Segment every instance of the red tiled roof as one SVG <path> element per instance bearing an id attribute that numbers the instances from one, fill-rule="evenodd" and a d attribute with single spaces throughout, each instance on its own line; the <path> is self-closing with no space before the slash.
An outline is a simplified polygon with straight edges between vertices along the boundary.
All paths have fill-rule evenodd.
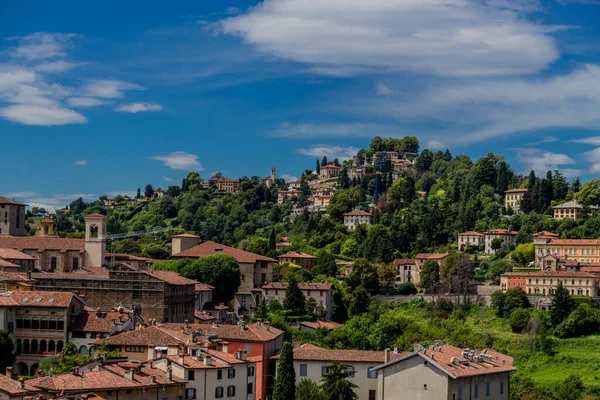
<path id="1" fill-rule="evenodd" d="M 20 270 L 21 266 L 17 264 L 15 264 L 13 263 L 0 258 L 0 267 L 5 268 L 19 268 Z"/>
<path id="2" fill-rule="evenodd" d="M 600 240 L 594 239 L 557 239 L 553 238 L 547 243 L 550 245 L 598 245 L 600 244 Z"/>
<path id="3" fill-rule="evenodd" d="M 184 233 L 183 234 L 179 234 L 172 237 L 175 238 L 195 238 L 199 239 L 201 237 L 192 234 Z"/>
<path id="4" fill-rule="evenodd" d="M 152 276 L 165 282 L 174 285 L 195 285 L 199 283 L 198 281 L 186 278 L 182 276 L 178 273 L 173 271 L 147 271 L 148 275 Z"/>
<path id="5" fill-rule="evenodd" d="M 59 292 L 37 291 L 15 291 L 0 294 L 0 297 L 9 298 L 16 303 L 16 305 L 24 306 L 47 307 L 56 307 L 65 308 L 70 306 L 73 296 L 83 302 L 84 301 L 72 292 Z"/>
<path id="6" fill-rule="evenodd" d="M 539 271 L 537 272 L 507 272 L 501 275 L 503 276 L 512 277 L 557 277 L 578 278 L 576 277 L 585 278 L 595 278 L 595 276 L 586 272 L 574 271 Z"/>
<path id="7" fill-rule="evenodd" d="M 115 311 L 107 312 L 100 312 L 99 314 L 95 311 L 87 311 L 87 310 L 75 317 L 73 321 L 70 325 L 70 330 L 75 331 L 90 332 L 107 333 L 111 332 L 113 325 L 113 321 L 119 322 L 130 317 L 126 314 Z"/>
<path id="8" fill-rule="evenodd" d="M 6 197 L 0 196 L 0 204 L 6 204 L 17 205 L 28 206 L 28 204 L 22 203 Z"/>
<path id="9" fill-rule="evenodd" d="M 416 261 L 413 259 L 395 259 L 394 262 L 394 264 L 401 265 L 416 265 Z"/>
<path id="10" fill-rule="evenodd" d="M 215 320 L 215 317 L 214 317 L 207 313 L 203 312 L 199 310 L 195 310 L 194 318 L 204 321 L 210 321 Z"/>
<path id="11" fill-rule="evenodd" d="M 341 167 L 333 165 L 328 165 L 320 167 L 320 169 L 341 169 Z"/>
<path id="12" fill-rule="evenodd" d="M 110 258 L 114 256 L 116 260 L 121 260 L 140 261 L 151 261 L 151 259 L 146 257 L 140 257 L 127 254 L 119 253 L 106 253 L 106 258 Z"/>
<path id="13" fill-rule="evenodd" d="M 205 365 L 203 358 L 197 359 L 195 357 L 187 356 L 183 356 L 183 367 L 191 369 L 199 369 L 222 368 L 226 368 L 231 365 L 240 364 L 246 364 L 251 361 L 238 360 L 234 355 L 214 350 L 206 350 L 211 357 L 209 365 Z M 166 357 L 168 359 L 175 363 L 182 365 L 180 362 L 181 358 L 177 355 L 171 355 Z M 221 361 L 223 362 L 216 361 L 215 358 Z"/>
<path id="14" fill-rule="evenodd" d="M 533 234 L 533 237 L 547 237 L 552 238 L 550 237 L 558 238 L 559 236 L 560 235 L 547 231 L 543 231 Z"/>
<path id="15" fill-rule="evenodd" d="M 458 236 L 484 236 L 484 234 L 478 232 L 472 231 L 466 231 L 468 232 L 463 232 L 458 234 Z"/>
<path id="16" fill-rule="evenodd" d="M 204 283 L 196 283 L 195 286 L 195 291 L 197 292 L 206 291 L 210 291 L 214 290 L 214 287 Z"/>
<path id="17" fill-rule="evenodd" d="M 440 260 L 445 258 L 449 256 L 449 254 L 443 253 L 420 253 L 415 256 L 415 259 L 423 259 Z"/>
<path id="18" fill-rule="evenodd" d="M 0 393 L 4 392 L 13 395 L 23 395 L 29 392 L 38 392 L 41 390 L 32 386 L 27 382 L 24 383 L 24 388 L 20 390 L 18 380 L 12 379 L 3 374 L 0 374 Z"/>
<path id="19" fill-rule="evenodd" d="M 329 283 L 312 283 L 305 282 L 301 283 L 297 283 L 300 290 L 330 290 L 333 285 Z M 262 286 L 262 289 L 286 289 L 288 285 L 287 282 L 272 282 Z"/>
<path id="20" fill-rule="evenodd" d="M 107 218 L 107 216 L 97 213 L 92 213 L 94 214 L 89 214 L 85 217 L 101 218 Z"/>
<path id="21" fill-rule="evenodd" d="M 12 260 L 35 260 L 35 258 L 27 254 L 23 253 L 20 251 L 10 248 L 0 248 L 0 258 Z"/>
<path id="22" fill-rule="evenodd" d="M 505 229 L 502 228 L 498 229 L 493 229 L 486 232 L 485 235 L 509 235 L 513 236 L 518 234 L 518 232 L 516 231 L 512 231 L 508 229 Z"/>
<path id="23" fill-rule="evenodd" d="M 48 237 L 27 237 L 5 236 L 0 236 L 0 248 L 8 248 L 15 249 L 19 251 L 28 250 L 35 250 L 39 252 L 47 250 L 56 250 L 60 252 L 75 251 L 84 252 L 85 239 L 82 239 Z"/>
<path id="24" fill-rule="evenodd" d="M 380 364 L 385 362 L 385 351 L 379 351 L 347 350 L 332 350 L 323 348 L 309 344 L 304 344 L 299 347 L 295 348 L 293 352 L 293 356 L 294 360 L 318 361 L 325 361 L 332 362 L 336 361 L 341 362 L 356 362 L 375 363 Z M 391 359 L 395 359 L 410 354 L 408 353 L 396 353 L 390 352 Z M 271 358 L 274 359 L 279 359 L 279 354 Z"/>
<path id="25" fill-rule="evenodd" d="M 205 335 L 214 334 L 220 338 L 226 340 L 233 341 L 265 342 L 270 341 L 282 335 L 285 332 L 273 327 L 267 327 L 264 323 L 261 327 L 260 323 L 256 323 L 245 326 L 245 330 L 241 325 L 224 325 L 202 324 L 189 324 L 190 330 L 200 332 Z M 162 329 L 180 332 L 185 325 L 180 323 L 168 323 L 160 325 Z"/>
<path id="26" fill-rule="evenodd" d="M 151 326 L 145 328 L 121 333 L 117 335 L 94 341 L 93 344 L 119 345 L 150 346 L 177 346 L 182 343 L 184 344 L 190 341 L 190 335 L 185 335 L 181 333 L 181 329 L 177 332 L 161 327 L 155 326 Z"/>
<path id="27" fill-rule="evenodd" d="M 300 252 L 288 252 L 288 253 L 278 256 L 278 258 L 295 258 L 312 259 L 316 259 L 317 257 L 306 253 Z"/>
<path id="28" fill-rule="evenodd" d="M 309 327 L 310 328 L 315 329 L 319 328 L 332 329 L 336 329 L 342 326 L 341 324 L 332 321 L 322 320 L 318 320 L 314 321 L 304 321 L 300 322 L 300 325 Z"/>
<path id="29" fill-rule="evenodd" d="M 344 216 L 372 216 L 372 214 L 362 210 L 355 210 L 344 214 Z"/>
<path id="30" fill-rule="evenodd" d="M 194 257 L 192 258 L 208 256 L 216 254 L 222 254 L 232 256 L 240 263 L 255 263 L 258 261 L 276 262 L 277 260 L 267 257 L 227 246 L 211 241 L 207 241 L 203 243 L 183 251 L 172 256 L 173 257 Z"/>
<path id="31" fill-rule="evenodd" d="M 517 188 L 515 189 L 510 189 L 504 192 L 505 193 L 515 193 L 526 192 L 529 190 L 525 188 Z"/>
<path id="32" fill-rule="evenodd" d="M 33 280 L 28 278 L 26 273 L 16 272 L 4 272 L 0 271 L 0 281 L 17 282 L 23 282 L 32 283 L 35 281 Z"/>

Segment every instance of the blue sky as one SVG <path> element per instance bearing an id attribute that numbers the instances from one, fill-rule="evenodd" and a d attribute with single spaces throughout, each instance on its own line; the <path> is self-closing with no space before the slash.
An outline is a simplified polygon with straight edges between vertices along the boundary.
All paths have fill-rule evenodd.
<path id="1" fill-rule="evenodd" d="M 559 168 L 567 176 L 595 177 L 600 171 L 600 3 L 593 0 L 295 0 L 248 1 L 128 2 L 22 1 L 2 2 L 0 19 L 0 147 L 5 167 L 0 192 L 35 205 L 61 206 L 80 196 L 90 200 L 102 194 L 129 193 L 148 183 L 162 187 L 179 183 L 188 171 L 197 169 L 204 178 L 219 170 L 229 177 L 268 175 L 272 164 L 287 178 L 297 176 L 322 156 L 345 158 L 366 145 L 372 136 L 418 135 L 423 148 L 444 148 L 476 158 L 493 151 L 505 155 L 517 173 Z"/>

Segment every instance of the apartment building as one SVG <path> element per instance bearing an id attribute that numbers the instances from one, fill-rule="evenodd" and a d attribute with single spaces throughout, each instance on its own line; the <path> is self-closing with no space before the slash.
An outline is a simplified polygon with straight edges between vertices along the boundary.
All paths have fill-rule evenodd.
<path id="1" fill-rule="evenodd" d="M 437 344 L 428 349 L 421 346 L 413 352 L 372 368 L 371 373 L 377 376 L 377 389 L 375 397 L 363 397 L 370 400 L 392 400 L 409 399 L 432 400 L 446 399 L 459 400 L 476 399 L 509 400 L 509 375 L 516 370 L 514 366 L 512 357 L 490 350 L 479 350 L 463 349 L 445 344 Z"/>
<path id="2" fill-rule="evenodd" d="M 492 243 L 494 239 L 498 238 L 502 240 L 501 249 L 508 249 L 512 245 L 516 245 L 516 239 L 518 232 L 507 229 L 494 229 L 485 233 L 484 238 L 485 245 L 484 250 L 485 254 L 492 254 L 496 251 L 492 249 Z"/>
<path id="3" fill-rule="evenodd" d="M 511 189 L 504 192 L 504 205 L 507 210 L 512 209 L 514 214 L 521 214 L 522 212 L 521 208 L 521 204 L 525 195 L 529 191 L 526 189 L 517 188 L 515 189 Z"/>
<path id="4" fill-rule="evenodd" d="M 434 261 L 442 268 L 446 258 L 450 255 L 449 254 L 443 253 L 420 253 L 415 256 L 415 266 L 416 266 L 413 277 L 414 281 L 412 282 L 417 286 L 420 282 L 420 274 L 424 263 L 429 260 Z"/>
<path id="5" fill-rule="evenodd" d="M 600 262 L 600 240 L 594 239 L 561 239 L 555 236 L 544 235 L 534 236 L 535 254 L 535 262 L 536 266 L 542 269 L 546 269 L 545 264 L 551 260 L 547 260 L 548 256 L 552 256 L 556 258 L 567 260 L 572 260 L 578 263 L 593 263 Z"/>
<path id="6" fill-rule="evenodd" d="M 0 374 L 0 400 L 22 400 L 28 397 L 32 399 L 38 399 L 41 392 L 41 390 L 34 387 L 25 382 L 22 378 L 16 379 L 13 373 L 13 367 L 7 367 L 6 370 L 5 375 Z"/>
<path id="7" fill-rule="evenodd" d="M 302 192 L 298 190 L 292 189 L 294 190 L 279 190 L 278 193 L 278 205 L 282 205 L 286 202 L 293 202 L 300 198 L 302 194 Z"/>
<path id="8" fill-rule="evenodd" d="M 580 219 L 584 216 L 583 211 L 583 206 L 576 200 L 572 200 L 553 207 L 553 219 L 571 219 L 576 220 Z M 598 206 L 593 205 L 589 207 L 590 212 L 594 212 L 598 210 Z"/>
<path id="9" fill-rule="evenodd" d="M 277 257 L 280 263 L 290 263 L 298 265 L 305 269 L 312 269 L 316 264 L 317 257 L 300 251 L 292 251 L 294 252 L 289 252 L 281 255 Z"/>
<path id="10" fill-rule="evenodd" d="M 457 239 L 459 251 L 463 251 L 469 246 L 484 246 L 485 242 L 485 235 L 481 233 L 473 231 L 468 231 L 466 232 L 462 232 L 458 234 L 458 239 Z"/>
<path id="11" fill-rule="evenodd" d="M 222 193 L 227 193 L 232 194 L 238 191 L 240 186 L 240 180 L 236 179 L 223 178 L 223 177 L 219 178 L 213 177 L 208 182 L 209 185 L 214 184 L 218 191 Z"/>
<path id="12" fill-rule="evenodd" d="M 365 225 L 369 228 L 373 223 L 373 216 L 371 213 L 361 210 L 355 210 L 344 214 L 344 224 L 349 231 L 353 231 L 360 225 Z"/>
<path id="13" fill-rule="evenodd" d="M 25 208 L 27 204 L 16 201 L 9 198 L 0 196 L 0 236 L 23 236 L 25 233 Z"/>
<path id="14" fill-rule="evenodd" d="M 326 319 L 331 320 L 333 308 L 333 303 L 332 299 L 333 295 L 333 285 L 328 283 L 298 283 L 298 287 L 307 300 L 311 298 L 315 300 L 317 308 L 323 308 L 326 315 Z M 269 301 L 276 300 L 283 304 L 285 297 L 285 293 L 288 285 L 287 282 L 272 282 L 262 287 L 263 295 L 268 306 Z"/>
<path id="15" fill-rule="evenodd" d="M 9 248 L 0 248 L 0 270 L 7 272 L 25 272 L 30 271 L 34 268 L 36 259 L 30 255 L 29 255 L 17 250 Z"/>
<path id="16" fill-rule="evenodd" d="M 415 276 L 418 275 L 417 267 L 415 259 L 395 259 L 394 262 L 396 269 L 395 286 L 405 283 L 415 283 Z"/>
<path id="17" fill-rule="evenodd" d="M 501 275 L 501 290 L 505 291 L 512 288 L 521 287 L 527 294 L 549 296 L 554 294 L 557 287 L 560 283 L 568 290 L 571 295 L 593 297 L 600 296 L 599 284 L 600 278 L 596 275 L 587 272 L 579 271 L 542 271 L 538 272 L 508 272 Z"/>
<path id="18" fill-rule="evenodd" d="M 341 171 L 341 167 L 329 164 L 330 165 L 321 166 L 320 169 L 319 177 L 322 179 L 330 179 L 335 178 L 339 176 Z"/>

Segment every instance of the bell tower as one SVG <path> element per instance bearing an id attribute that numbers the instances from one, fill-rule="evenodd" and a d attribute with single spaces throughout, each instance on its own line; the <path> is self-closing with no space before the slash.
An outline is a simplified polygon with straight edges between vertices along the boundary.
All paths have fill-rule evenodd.
<path id="1" fill-rule="evenodd" d="M 271 169 L 271 179 L 274 185 L 275 182 L 276 176 L 276 170 L 274 166 Z"/>
<path id="2" fill-rule="evenodd" d="M 84 266 L 100 267 L 104 264 L 106 253 L 106 231 L 107 217 L 99 214 L 91 214 L 86 217 L 85 246 L 85 259 Z"/>

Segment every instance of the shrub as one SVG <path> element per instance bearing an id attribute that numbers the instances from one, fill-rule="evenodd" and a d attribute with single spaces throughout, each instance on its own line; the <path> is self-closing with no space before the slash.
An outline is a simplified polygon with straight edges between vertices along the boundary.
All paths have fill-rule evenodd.
<path id="1" fill-rule="evenodd" d="M 407 295 L 416 294 L 417 290 L 414 284 L 410 283 L 401 283 L 397 288 L 397 293 L 400 295 Z"/>
<path id="2" fill-rule="evenodd" d="M 594 308 L 588 304 L 581 304 L 578 308 L 573 311 L 562 323 L 558 325 L 555 331 L 555 335 L 560 338 L 567 338 L 581 336 L 597 332 L 600 328 L 600 310 Z"/>
<path id="3" fill-rule="evenodd" d="M 530 315 L 528 310 L 520 308 L 516 308 L 511 314 L 509 318 L 509 323 L 511 330 L 515 333 L 521 333 L 526 328 L 530 318 Z"/>

